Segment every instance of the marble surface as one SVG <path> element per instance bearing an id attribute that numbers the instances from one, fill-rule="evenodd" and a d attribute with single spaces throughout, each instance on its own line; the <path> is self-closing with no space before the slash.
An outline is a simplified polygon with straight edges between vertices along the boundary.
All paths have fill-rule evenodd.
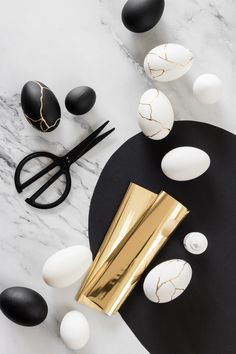
<path id="1" fill-rule="evenodd" d="M 88 245 L 88 214 L 90 201 L 95 184 L 104 165 L 113 152 L 126 140 L 139 131 L 136 119 L 136 111 L 141 94 L 150 87 L 158 87 L 168 96 L 173 105 L 176 120 L 195 120 L 211 123 L 236 133 L 236 92 L 235 88 L 236 76 L 236 27 L 235 23 L 236 5 L 234 1 L 188 0 L 181 1 L 167 0 L 165 12 L 159 24 L 147 34 L 136 34 L 129 32 L 122 24 L 120 15 L 124 0 L 55 0 L 35 2 L 28 0 L 2 2 L 0 16 L 1 48 L 0 71 L 0 222 L 1 227 L 0 242 L 0 290 L 16 285 L 28 286 L 40 292 L 46 299 L 49 305 L 48 319 L 40 326 L 31 329 L 17 326 L 0 314 L 0 325 L 1 337 L 0 352 L 6 354 L 50 354 L 54 352 L 61 354 L 70 353 L 59 339 L 59 324 L 64 314 L 71 309 L 79 309 L 87 316 L 91 326 L 91 337 L 88 345 L 79 352 L 85 354 L 147 353 L 119 315 L 110 318 L 76 304 L 73 300 L 78 284 L 66 290 L 54 290 L 44 284 L 41 277 L 41 268 L 47 257 L 61 248 L 77 244 Z M 33 151 L 46 150 L 59 154 L 72 147 L 107 118 L 116 128 L 115 133 L 87 154 L 71 168 L 73 185 L 70 197 L 59 207 L 46 212 L 33 209 L 24 202 L 24 198 L 32 189 L 19 196 L 14 187 L 13 178 L 16 165 L 22 157 Z M 62 106 L 63 118 L 57 130 L 47 134 L 39 133 L 30 126 L 23 117 L 20 105 L 20 91 L 24 83 L 32 79 L 37 79 L 48 85 L 56 94 Z M 189 74 L 174 82 L 157 84 L 146 77 L 142 64 L 146 53 L 155 46 L 166 42 L 175 42 L 187 46 L 193 53 L 196 60 Z M 205 72 L 216 73 L 224 82 L 224 96 L 218 104 L 208 106 L 200 105 L 192 95 L 191 88 L 194 78 Z M 89 85 L 97 91 L 97 103 L 91 112 L 81 118 L 71 116 L 65 109 L 63 101 L 68 91 L 77 85 Z"/>

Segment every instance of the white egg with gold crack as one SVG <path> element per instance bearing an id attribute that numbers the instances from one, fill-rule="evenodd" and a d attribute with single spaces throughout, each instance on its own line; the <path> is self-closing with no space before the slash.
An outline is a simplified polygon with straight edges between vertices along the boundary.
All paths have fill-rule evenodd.
<path id="1" fill-rule="evenodd" d="M 183 147 L 178 147 L 168 152 L 163 158 L 161 162 L 161 168 L 164 174 L 169 178 L 176 181 L 186 181 L 191 180 L 200 176 L 207 171 L 210 165 L 210 158 L 208 154 L 204 151 L 198 148 L 189 146 L 181 146 Z"/>
<path id="2" fill-rule="evenodd" d="M 153 88 L 143 92 L 145 93 L 141 96 L 138 108 L 138 123 L 144 135 L 153 140 L 160 140 L 166 137 L 170 132 L 173 126 L 174 120 L 174 114 L 171 103 L 165 94 L 155 88 Z"/>
<path id="3" fill-rule="evenodd" d="M 152 269 L 147 275 L 144 281 L 143 285 L 143 289 L 146 296 L 150 301 L 157 303 L 164 303 L 169 302 L 175 299 L 183 293 L 189 284 L 191 280 L 192 274 L 192 270 L 190 265 L 186 261 L 179 259 L 173 259 L 161 263 Z"/>
<path id="4" fill-rule="evenodd" d="M 166 43 L 158 46 L 152 49 L 146 56 L 144 62 L 144 68 L 146 73 L 151 79 L 162 82 L 167 82 L 175 80 L 181 77 L 188 72 L 191 67 L 193 63 L 193 54 L 188 49 L 181 45 L 174 43 Z"/>
<path id="5" fill-rule="evenodd" d="M 45 263 L 43 267 L 42 273 L 44 281 L 51 287 L 59 288 L 63 288 L 67 287 L 71 285 L 80 279 L 86 273 L 92 262 L 92 254 L 89 248 L 85 246 L 76 245 L 61 250 L 52 255 Z"/>

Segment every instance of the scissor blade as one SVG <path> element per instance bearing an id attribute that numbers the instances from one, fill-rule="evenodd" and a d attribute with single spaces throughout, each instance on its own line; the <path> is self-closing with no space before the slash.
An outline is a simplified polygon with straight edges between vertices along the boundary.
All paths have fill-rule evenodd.
<path id="1" fill-rule="evenodd" d="M 67 154 L 64 156 L 64 160 L 65 159 L 71 164 L 74 162 L 87 151 L 88 151 L 90 146 L 94 141 L 96 137 L 104 128 L 109 122 L 110 121 L 107 121 L 103 124 L 92 133 L 74 148 Z"/>
<path id="2" fill-rule="evenodd" d="M 84 149 L 78 157 L 78 158 L 82 156 L 96 145 L 110 134 L 116 129 L 114 128 L 113 128 L 108 131 L 97 137 L 88 145 L 90 146 L 86 146 L 88 147 Z"/>

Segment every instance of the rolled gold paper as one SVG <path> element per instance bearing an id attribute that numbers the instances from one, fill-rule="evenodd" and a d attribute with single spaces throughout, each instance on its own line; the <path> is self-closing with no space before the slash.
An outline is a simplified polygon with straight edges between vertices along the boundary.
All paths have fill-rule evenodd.
<path id="1" fill-rule="evenodd" d="M 154 257 L 166 243 L 177 226 L 189 212 L 184 206 L 172 197 L 163 191 L 158 195 L 133 183 L 131 183 L 126 193 L 100 248 L 88 273 L 76 297 L 76 300 L 93 308 L 104 312 L 109 315 L 116 313 L 129 294 L 137 283 L 142 274 Z"/>

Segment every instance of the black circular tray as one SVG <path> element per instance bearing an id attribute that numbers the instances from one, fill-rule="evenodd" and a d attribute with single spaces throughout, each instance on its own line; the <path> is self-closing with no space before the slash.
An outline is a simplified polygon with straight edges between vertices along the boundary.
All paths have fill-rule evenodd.
<path id="1" fill-rule="evenodd" d="M 157 193 L 164 190 L 173 196 L 190 209 L 190 213 L 179 227 L 163 249 L 156 257 L 145 273 L 137 286 L 120 309 L 120 314 L 137 337 L 151 354 L 236 354 L 236 308 L 235 304 L 236 282 L 236 136 L 224 130 L 208 124 L 189 121 L 177 121 L 174 126 L 173 130 L 167 138 L 161 141 L 153 141 L 148 139 L 141 133 L 131 138 L 117 150 L 107 163 L 96 186 L 91 202 L 89 218 L 89 238 L 92 251 L 95 255 L 128 187 L 130 182 L 134 182 Z M 155 304 L 146 299 L 142 289 L 143 280 L 148 271 L 157 264 L 166 260 L 178 258 L 188 261 L 192 267 L 193 273 L 192 281 L 187 289 L 180 297 L 173 301 L 165 304 Z M 160 167 L 162 157 L 170 150 L 176 147 L 186 145 L 200 148 L 207 152 L 211 159 L 211 165 L 208 171 L 200 177 L 191 181 L 181 182 L 172 181 L 163 174 Z M 205 253 L 198 256 L 188 253 L 183 246 L 183 238 L 190 231 L 198 231 L 204 233 L 208 239 L 209 247 Z"/>

